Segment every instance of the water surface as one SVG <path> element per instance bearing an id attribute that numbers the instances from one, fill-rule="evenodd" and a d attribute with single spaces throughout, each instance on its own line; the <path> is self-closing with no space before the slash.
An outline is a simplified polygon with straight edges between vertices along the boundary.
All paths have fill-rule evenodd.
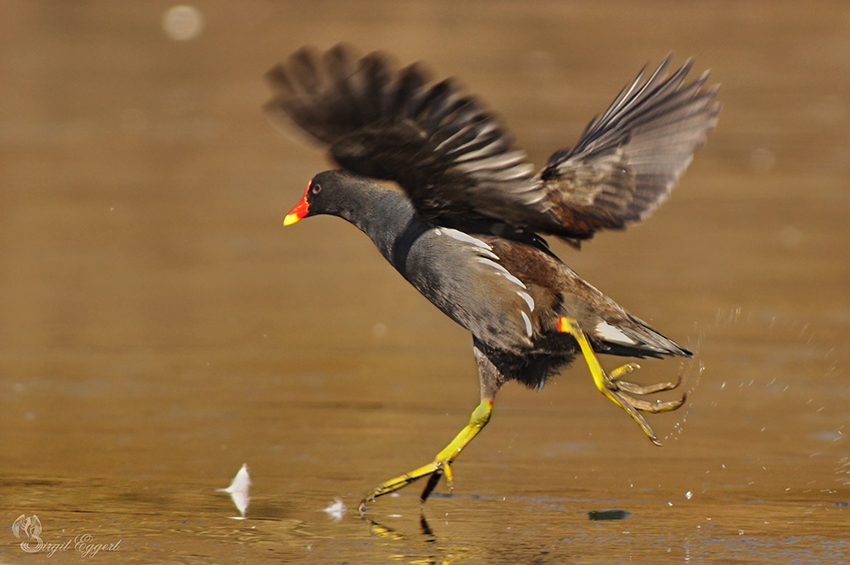
<path id="1" fill-rule="evenodd" d="M 197 6 L 204 22 L 194 39 L 174 40 L 162 28 L 167 4 L 90 2 L 7 2 L 3 7 L 0 126 L 0 497 L 0 562 L 29 562 L 11 528 L 18 516 L 38 516 L 43 542 L 56 545 L 88 534 L 91 544 L 119 544 L 92 557 L 107 563 L 196 562 L 620 563 L 625 562 L 838 563 L 850 561 L 850 484 L 848 344 L 850 337 L 850 192 L 850 10 L 843 2 L 644 3 L 488 2 L 206 2 Z M 555 242 L 555 249 L 576 271 L 635 314 L 697 353 L 693 361 L 644 362 L 637 378 L 651 382 L 683 376 L 689 402 L 681 411 L 651 418 L 665 446 L 656 449 L 624 414 L 595 390 L 585 365 L 576 363 L 538 394 L 512 384 L 499 393 L 491 423 L 456 462 L 453 496 L 441 485 L 420 516 L 416 487 L 376 502 L 362 520 L 353 510 L 364 493 L 380 481 L 429 461 L 466 422 L 479 394 L 470 337 L 409 288 L 355 229 L 334 218 L 315 218 L 284 230 L 280 222 L 314 173 L 328 166 L 322 153 L 274 130 L 259 110 L 268 95 L 261 79 L 267 68 L 306 42 L 327 47 L 339 41 L 394 51 L 402 63 L 424 58 L 441 75 L 454 75 L 498 110 L 536 163 L 574 140 L 642 65 L 674 52 L 677 63 L 691 54 L 723 84 L 721 122 L 670 199 L 648 223 L 625 232 L 600 234 L 579 253 Z M 248 518 L 241 521 L 223 489 L 244 462 L 253 478 Z M 82 553 L 72 548 L 54 551 L 50 562 L 79 562 Z M 350 510 L 338 521 L 322 511 L 338 497 Z M 589 520 L 589 513 L 609 510 L 620 520 Z M 609 369 L 626 360 L 602 358 Z"/>

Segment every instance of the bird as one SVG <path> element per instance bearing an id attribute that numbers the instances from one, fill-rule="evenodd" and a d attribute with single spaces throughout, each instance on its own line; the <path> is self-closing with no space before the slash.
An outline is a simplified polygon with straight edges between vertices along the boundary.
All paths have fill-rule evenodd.
<path id="1" fill-rule="evenodd" d="M 578 249 L 599 230 L 620 230 L 645 220 L 666 199 L 719 119 L 718 85 L 708 85 L 709 70 L 687 83 L 692 59 L 670 73 L 670 54 L 651 73 L 646 66 L 619 94 L 605 112 L 591 120 L 574 146 L 557 150 L 537 173 L 523 150 L 517 148 L 496 114 L 451 78 L 437 81 L 421 61 L 402 67 L 382 50 L 362 55 L 350 45 L 339 44 L 325 51 L 306 45 L 269 70 L 265 77 L 272 94 L 263 109 L 274 124 L 297 131 L 327 151 L 337 167 L 315 175 L 283 222 L 287 227 L 309 216 L 334 215 L 351 223 L 371 239 L 382 256 L 417 290 L 456 323 L 470 331 L 479 380 L 479 402 L 462 431 L 427 464 L 379 484 L 362 498 L 360 512 L 376 499 L 428 476 L 419 501 L 423 504 L 443 476 L 453 489 L 452 463 L 490 420 L 497 391 L 510 380 L 537 389 L 581 354 L 599 391 L 630 415 L 654 444 L 661 444 L 642 413 L 670 412 L 684 405 L 686 394 L 674 400 L 651 402 L 640 397 L 676 388 L 682 381 L 640 385 L 623 378 L 640 367 L 631 362 L 608 372 L 601 366 L 598 353 L 636 358 L 692 357 L 692 353 L 629 312 L 581 278 L 554 253 L 545 237 L 553 236 Z M 399 191 L 374 181 L 394 181 Z"/>

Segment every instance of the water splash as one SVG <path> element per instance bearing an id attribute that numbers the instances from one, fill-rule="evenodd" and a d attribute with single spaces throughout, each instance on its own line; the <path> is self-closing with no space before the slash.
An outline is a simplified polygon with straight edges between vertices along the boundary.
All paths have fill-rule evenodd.
<path id="1" fill-rule="evenodd" d="M 229 487 L 222 489 L 216 491 L 229 493 L 234 503 L 241 515 L 240 517 L 235 517 L 235 519 L 244 519 L 250 501 L 249 490 L 251 483 L 250 477 L 248 471 L 247 464 L 243 464 L 237 473 Z"/>

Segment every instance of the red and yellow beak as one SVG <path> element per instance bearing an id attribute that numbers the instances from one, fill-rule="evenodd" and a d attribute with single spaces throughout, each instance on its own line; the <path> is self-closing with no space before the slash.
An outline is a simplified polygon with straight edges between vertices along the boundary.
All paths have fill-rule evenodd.
<path id="1" fill-rule="evenodd" d="M 304 194 L 302 198 L 285 217 L 283 223 L 284 226 L 288 226 L 295 223 L 307 215 L 309 208 L 309 204 L 307 199 L 312 181 L 311 180 L 308 184 Z"/>

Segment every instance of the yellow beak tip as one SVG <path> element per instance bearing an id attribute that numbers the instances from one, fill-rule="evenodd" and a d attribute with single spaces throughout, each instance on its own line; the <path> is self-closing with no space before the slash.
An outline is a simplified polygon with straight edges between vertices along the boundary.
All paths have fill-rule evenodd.
<path id="1" fill-rule="evenodd" d="M 295 214 L 289 214 L 285 216 L 283 223 L 284 226 L 288 226 L 293 224 L 297 222 L 300 218 Z"/>

